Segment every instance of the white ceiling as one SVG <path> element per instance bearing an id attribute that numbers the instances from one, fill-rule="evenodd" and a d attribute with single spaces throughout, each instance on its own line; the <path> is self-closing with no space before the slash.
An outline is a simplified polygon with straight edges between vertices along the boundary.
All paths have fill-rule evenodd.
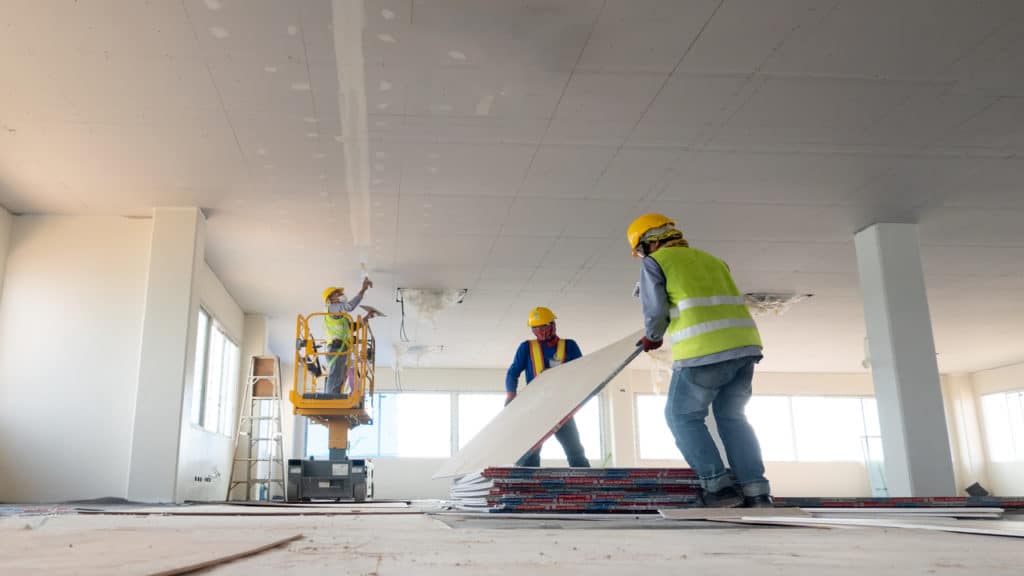
<path id="1" fill-rule="evenodd" d="M 399 286 L 469 288 L 466 302 L 440 316 L 435 327 L 410 320 L 407 331 L 418 343 L 445 344 L 445 351 L 422 357 L 421 365 L 505 366 L 517 342 L 529 336 L 524 319 L 530 307 L 547 304 L 559 314 L 561 332 L 591 350 L 639 327 L 638 305 L 630 295 L 639 264 L 629 257 L 623 231 L 635 214 L 659 210 L 677 218 L 692 243 L 727 259 L 745 290 L 789 290 L 816 294 L 784 315 L 760 320 L 767 346 L 764 370 L 859 372 L 864 332 L 852 239 L 854 232 L 876 221 L 918 222 L 941 369 L 950 371 L 977 369 L 1024 360 L 1024 315 L 1015 305 L 1024 290 L 1024 2 L 1003 1 L 873 0 L 413 0 L 288 2 L 264 0 L 52 1 L 6 0 L 0 6 L 0 204 L 17 213 L 147 214 L 153 206 L 197 204 L 208 213 L 208 261 L 246 311 L 271 315 L 276 352 L 289 355 L 294 313 L 316 310 L 323 285 L 356 285 L 363 252 L 377 284 L 366 301 L 393 314 L 374 325 L 386 352 L 399 335 L 394 290 Z M 361 39 L 334 27 L 366 12 Z M 368 217 L 370 245 L 357 246 L 351 226 Z M 336 54 L 357 55 L 362 50 L 362 76 L 338 63 Z M 354 183 L 367 181 L 369 206 L 360 212 Z"/>

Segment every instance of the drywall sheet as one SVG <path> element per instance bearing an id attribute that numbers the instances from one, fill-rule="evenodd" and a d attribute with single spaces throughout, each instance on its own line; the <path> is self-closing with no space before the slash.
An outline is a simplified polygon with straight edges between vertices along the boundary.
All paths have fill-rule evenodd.
<path id="1" fill-rule="evenodd" d="M 638 331 L 604 348 L 573 361 L 543 372 L 527 386 L 521 388 L 517 398 L 506 407 L 457 454 L 446 462 L 435 474 L 434 479 L 476 472 L 488 467 L 510 466 L 549 436 L 566 417 L 574 413 L 582 404 L 628 364 L 638 353 L 636 343 L 642 336 L 642 331 Z"/>
<path id="2" fill-rule="evenodd" d="M 659 509 L 658 511 L 665 520 L 724 520 L 766 516 L 771 517 L 787 517 L 808 518 L 812 515 L 799 508 L 680 508 L 676 509 Z"/>
<path id="3" fill-rule="evenodd" d="M 5 531 L 0 543 L 0 573 L 9 576 L 36 574 L 74 574 L 82 576 L 117 574 L 142 574 L 161 575 L 182 574 L 260 552 L 300 538 L 299 534 L 286 534 L 248 530 L 147 529 L 131 528 L 107 530 L 61 531 L 44 528 L 31 530 Z"/>
<path id="4" fill-rule="evenodd" d="M 942 520 L 935 518 L 907 519 L 834 518 L 799 518 L 775 516 L 771 517 L 759 517 L 745 516 L 739 520 L 747 524 L 764 524 L 809 527 L 853 527 L 876 528 L 894 528 L 916 530 L 938 531 L 982 535 L 1000 536 L 1024 538 L 1024 522 L 1013 522 L 998 520 Z"/>

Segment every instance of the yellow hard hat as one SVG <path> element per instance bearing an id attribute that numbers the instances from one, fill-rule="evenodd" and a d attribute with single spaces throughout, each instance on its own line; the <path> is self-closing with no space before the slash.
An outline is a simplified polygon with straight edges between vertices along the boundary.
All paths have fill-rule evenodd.
<path id="1" fill-rule="evenodd" d="M 326 302 L 329 300 L 330 295 L 336 291 L 340 291 L 344 295 L 344 288 L 340 287 L 330 286 L 324 290 L 322 298 L 323 301 Z"/>
<path id="2" fill-rule="evenodd" d="M 669 218 L 663 215 L 655 213 L 641 215 L 631 223 L 627 231 L 627 239 L 635 257 L 640 255 L 637 249 L 643 236 L 649 231 L 667 225 L 675 226 L 675 222 Z"/>
<path id="3" fill-rule="evenodd" d="M 556 318 L 555 314 L 549 309 L 545 307 L 537 307 L 530 312 L 528 320 L 528 326 L 532 328 L 545 325 L 553 322 Z"/>

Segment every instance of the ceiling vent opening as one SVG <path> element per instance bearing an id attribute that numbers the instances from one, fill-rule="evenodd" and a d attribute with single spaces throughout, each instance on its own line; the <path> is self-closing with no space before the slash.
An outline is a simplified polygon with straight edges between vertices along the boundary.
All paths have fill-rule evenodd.
<path id="1" fill-rule="evenodd" d="M 463 302 L 468 292 L 466 288 L 458 289 L 401 288 L 397 288 L 396 302 L 400 303 L 401 317 L 400 336 L 401 342 L 410 342 L 405 327 L 407 314 L 415 317 L 436 327 L 436 321 L 441 312 Z"/>

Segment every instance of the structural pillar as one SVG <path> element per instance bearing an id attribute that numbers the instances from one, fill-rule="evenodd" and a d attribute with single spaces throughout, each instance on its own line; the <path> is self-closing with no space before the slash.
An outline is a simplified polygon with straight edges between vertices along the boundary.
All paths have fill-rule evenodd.
<path id="1" fill-rule="evenodd" d="M 192 368 L 188 363 L 188 349 L 190 337 L 195 325 L 192 309 L 195 282 L 204 263 L 205 218 L 198 208 L 159 208 L 154 210 L 149 269 L 145 304 L 127 494 L 129 500 L 149 502 L 174 502 L 175 496 L 186 371 Z"/>
<path id="2" fill-rule="evenodd" d="M 895 497 L 920 496 L 954 496 L 956 490 L 943 402 L 923 273 L 916 225 L 880 223 L 871 226 L 855 234 L 855 241 L 873 381 L 878 408 L 889 495 Z"/>

